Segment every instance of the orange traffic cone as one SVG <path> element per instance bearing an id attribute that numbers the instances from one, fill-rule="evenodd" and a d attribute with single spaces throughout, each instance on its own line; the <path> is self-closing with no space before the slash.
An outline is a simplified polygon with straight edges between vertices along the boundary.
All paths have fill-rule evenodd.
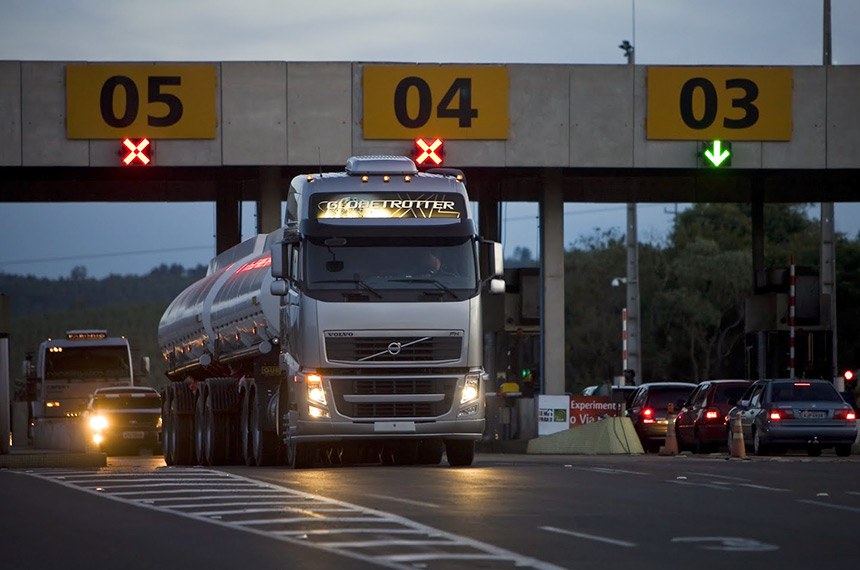
<path id="1" fill-rule="evenodd" d="M 667 413 L 667 432 L 664 445 L 659 448 L 659 455 L 668 456 L 673 456 L 679 453 L 678 443 L 677 441 L 675 425 L 676 414 L 674 412 L 674 406 L 670 403 Z"/>
<path id="2" fill-rule="evenodd" d="M 735 416 L 731 421 L 731 439 L 729 449 L 729 456 L 742 459 L 746 459 L 745 445 L 744 441 L 741 421 L 739 416 Z"/>

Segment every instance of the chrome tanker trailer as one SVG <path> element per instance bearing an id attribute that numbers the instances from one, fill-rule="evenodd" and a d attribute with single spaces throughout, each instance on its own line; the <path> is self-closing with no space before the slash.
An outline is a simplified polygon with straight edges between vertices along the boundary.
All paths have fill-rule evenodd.
<path id="1" fill-rule="evenodd" d="M 179 295 L 168 307 L 159 324 L 159 342 L 171 382 L 164 394 L 164 451 L 167 464 L 244 462 L 250 465 L 274 464 L 284 459 L 294 467 L 308 467 L 317 461 L 342 462 L 440 463 L 444 450 L 451 465 L 469 465 L 484 428 L 485 373 L 483 368 L 481 293 L 503 293 L 501 245 L 478 237 L 461 172 L 448 169 L 420 173 L 407 157 L 352 157 L 343 172 L 311 174 L 294 178 L 288 193 L 285 225 L 276 231 L 247 240 L 211 260 L 206 276 Z"/>

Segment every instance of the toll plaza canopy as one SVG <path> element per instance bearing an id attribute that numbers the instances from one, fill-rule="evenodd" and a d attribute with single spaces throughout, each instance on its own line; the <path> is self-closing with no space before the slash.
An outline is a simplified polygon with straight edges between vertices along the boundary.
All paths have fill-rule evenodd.
<path id="1" fill-rule="evenodd" d="M 755 67 L 592 65 L 466 65 L 258 62 L 184 63 L 120 63 L 0 61 L 0 201 L 81 200 L 212 200 L 233 181 L 244 198 L 256 196 L 260 166 L 280 166 L 285 174 L 323 167 L 341 167 L 348 156 L 366 154 L 414 154 L 417 139 L 442 140 L 443 164 L 467 169 L 473 195 L 489 194 L 502 199 L 539 199 L 544 177 L 553 168 L 562 179 L 565 201 L 746 201 L 755 179 L 759 179 L 766 201 L 856 201 L 856 171 L 860 166 L 860 115 L 855 111 L 860 79 L 859 66 Z M 136 172 L 123 174 L 123 187 L 117 187 L 115 172 L 129 156 Z"/>
<path id="2" fill-rule="evenodd" d="M 860 66 L 761 67 L 592 65 L 468 65 L 336 62 L 168 62 L 139 63 L 0 61 L 0 202 L 83 201 L 216 201 L 217 251 L 238 243 L 238 201 L 259 201 L 258 230 L 268 232 L 280 225 L 280 203 L 290 178 L 296 174 L 341 168 L 354 154 L 410 155 L 465 170 L 471 199 L 478 200 L 482 235 L 499 239 L 499 201 L 527 200 L 541 203 L 542 336 L 556 344 L 543 346 L 542 372 L 548 379 L 563 372 L 563 312 L 544 309 L 563 305 L 563 202 L 860 202 L 860 116 L 857 112 Z"/>

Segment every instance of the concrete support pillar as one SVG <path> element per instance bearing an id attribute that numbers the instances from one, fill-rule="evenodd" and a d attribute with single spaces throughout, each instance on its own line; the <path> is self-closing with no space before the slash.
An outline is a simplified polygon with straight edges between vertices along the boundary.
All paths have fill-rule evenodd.
<path id="1" fill-rule="evenodd" d="M 497 197 L 482 197 L 479 201 L 479 233 L 483 238 L 494 241 L 501 241 L 501 235 L 500 230 L 501 224 L 500 220 L 501 214 L 501 203 Z"/>
<path id="2" fill-rule="evenodd" d="M 9 299 L 5 294 L 0 294 L 0 454 L 8 454 L 10 450 L 10 441 L 9 437 L 11 425 L 10 420 L 10 374 L 9 349 L 10 313 Z"/>
<path id="3" fill-rule="evenodd" d="M 275 166 L 264 166 L 259 168 L 259 199 L 257 203 L 257 234 L 268 234 L 282 226 L 281 211 L 282 198 L 286 196 L 286 189 L 282 185 L 280 168 Z"/>
<path id="4" fill-rule="evenodd" d="M 548 395 L 561 395 L 565 393 L 565 343 L 564 278 L 564 222 L 562 182 L 561 171 L 553 170 L 544 176 L 544 185 L 539 204 L 540 213 L 541 283 L 541 392 Z"/>
<path id="5" fill-rule="evenodd" d="M 216 254 L 220 254 L 241 241 L 240 198 L 240 193 L 236 183 L 230 182 L 218 183 L 218 194 L 216 202 Z"/>

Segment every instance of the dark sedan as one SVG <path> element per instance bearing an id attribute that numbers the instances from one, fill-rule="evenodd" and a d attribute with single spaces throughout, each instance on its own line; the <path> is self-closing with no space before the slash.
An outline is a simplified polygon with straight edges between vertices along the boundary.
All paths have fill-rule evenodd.
<path id="1" fill-rule="evenodd" d="M 669 404 L 672 404 L 675 410 L 679 409 L 695 388 L 696 384 L 679 382 L 654 382 L 643 384 L 639 387 L 633 397 L 630 408 L 626 413 L 631 420 L 644 449 L 648 451 L 657 451 L 665 441 L 668 426 L 667 419 Z"/>
<path id="2" fill-rule="evenodd" d="M 729 410 L 741 397 L 752 383 L 745 380 L 711 380 L 700 383 L 687 400 L 679 412 L 676 421 L 676 434 L 680 448 L 692 450 L 697 453 L 716 451 L 720 446 L 726 444 L 726 417 Z"/>
<path id="3" fill-rule="evenodd" d="M 747 390 L 738 403 L 729 413 L 729 423 L 737 416 L 741 419 L 745 444 L 751 447 L 755 455 L 764 455 L 771 451 L 781 451 L 791 448 L 803 448 L 812 456 L 820 455 L 822 448 L 834 448 L 838 456 L 850 456 L 857 434 L 856 415 L 852 407 L 845 402 L 830 382 L 819 380 L 770 379 L 757 381 Z M 731 437 L 730 426 L 726 434 L 727 438 Z"/>

